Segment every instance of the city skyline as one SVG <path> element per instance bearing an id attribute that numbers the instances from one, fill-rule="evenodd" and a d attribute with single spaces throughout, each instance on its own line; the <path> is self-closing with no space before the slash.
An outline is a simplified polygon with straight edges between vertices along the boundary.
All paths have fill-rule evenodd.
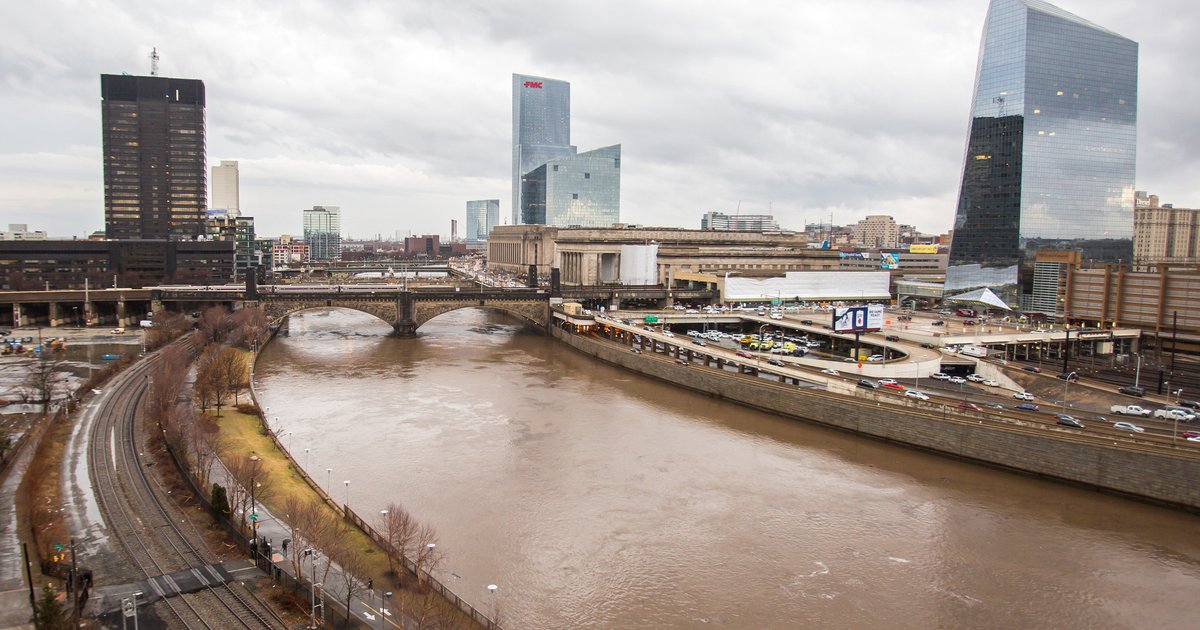
<path id="1" fill-rule="evenodd" d="M 399 6 L 369 4 L 349 10 L 319 3 L 289 16 L 261 15 L 254 6 L 231 10 L 222 3 L 149 7 L 119 3 L 112 16 L 56 2 L 31 8 L 3 25 L 6 90 L 0 101 L 5 117 L 20 121 L 0 149 L 0 208 L 7 219 L 62 237 L 103 229 L 103 194 L 96 84 L 100 73 L 148 75 L 150 47 L 160 45 L 160 76 L 201 79 L 207 85 L 208 166 L 234 159 L 241 164 L 242 204 L 265 235 L 299 232 L 295 209 L 334 200 L 347 211 L 346 234 L 443 232 L 467 199 L 511 198 L 510 78 L 513 72 L 559 77 L 573 84 L 573 143 L 589 147 L 620 140 L 628 156 L 622 184 L 622 222 L 686 227 L 705 211 L 775 214 L 782 228 L 823 220 L 848 225 L 870 214 L 889 214 L 926 232 L 944 232 L 953 222 L 978 40 L 987 2 L 871 3 L 821 8 L 774 5 L 679 12 L 651 2 L 601 14 L 576 6 L 541 11 L 403 3 Z M 1115 2 L 1074 1 L 1055 4 L 1141 43 L 1137 188 L 1184 206 L 1200 205 L 1191 145 L 1199 134 L 1186 107 L 1196 93 L 1189 28 L 1200 20 L 1191 4 L 1165 2 L 1152 12 Z M 310 35 L 325 42 L 318 52 L 299 47 Z M 273 20 L 280 23 L 257 39 L 245 36 Z M 669 24 L 691 33 L 680 39 Z M 790 35 L 804 25 L 805 38 Z"/>

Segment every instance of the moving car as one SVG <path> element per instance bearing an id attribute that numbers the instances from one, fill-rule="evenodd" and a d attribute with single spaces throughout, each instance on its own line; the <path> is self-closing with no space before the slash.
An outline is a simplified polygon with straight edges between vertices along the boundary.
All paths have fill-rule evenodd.
<path id="1" fill-rule="evenodd" d="M 966 383 L 968 380 L 960 376 L 954 376 L 950 377 L 949 382 L 953 384 L 957 384 L 961 385 Z"/>
<path id="2" fill-rule="evenodd" d="M 1026 391 L 1018 392 L 1013 394 L 1013 398 L 1020 400 L 1027 401 L 1032 401 L 1036 398 L 1034 395 Z"/>
<path id="3" fill-rule="evenodd" d="M 778 358 L 772 357 L 767 360 L 768 364 L 778 366 L 783 366 L 784 362 Z"/>
<path id="4" fill-rule="evenodd" d="M 823 368 L 821 372 L 828 375 L 838 376 L 840 374 L 837 370 L 830 368 Z"/>
<path id="5" fill-rule="evenodd" d="M 1195 415 L 1179 408 L 1162 408 L 1153 412 L 1153 417 L 1169 420 L 1176 420 L 1185 422 L 1189 422 L 1195 419 Z"/>
<path id="6" fill-rule="evenodd" d="M 1118 389 L 1118 392 L 1128 395 L 1138 397 L 1143 397 L 1145 394 L 1145 388 L 1138 386 L 1123 386 Z"/>
<path id="7" fill-rule="evenodd" d="M 878 354 L 873 354 L 868 357 L 868 361 L 873 362 L 881 362 L 885 359 L 884 355 Z"/>
<path id="8" fill-rule="evenodd" d="M 974 403 L 967 401 L 960 401 L 958 405 L 959 409 L 972 410 L 979 410 L 979 407 Z"/>
<path id="9" fill-rule="evenodd" d="M 901 339 L 897 336 L 893 335 L 889 335 L 885 337 L 886 341 L 893 342 L 899 342 L 900 340 Z"/>
<path id="10" fill-rule="evenodd" d="M 882 383 L 883 387 L 900 391 L 905 391 L 906 387 L 898 383 L 893 382 L 891 383 Z"/>
<path id="11" fill-rule="evenodd" d="M 986 379 L 982 381 L 981 380 L 981 384 L 991 387 L 999 387 L 999 382 L 995 380 L 990 379 Z"/>
<path id="12" fill-rule="evenodd" d="M 860 387 L 870 389 L 877 389 L 881 386 L 876 382 L 869 379 L 860 379 L 857 384 L 859 388 Z"/>
<path id="13" fill-rule="evenodd" d="M 1036 412 L 1041 408 L 1037 405 L 1032 403 L 1023 403 L 1015 406 L 1014 408 L 1019 410 Z"/>
<path id="14" fill-rule="evenodd" d="M 1065 414 L 1056 414 L 1055 418 L 1058 425 L 1067 426 L 1080 429 L 1084 429 L 1085 427 L 1082 422 L 1072 416 Z"/>
<path id="15" fill-rule="evenodd" d="M 1196 431 L 1184 431 L 1181 435 L 1184 439 L 1196 438 L 1200 437 L 1200 432 Z"/>
<path id="16" fill-rule="evenodd" d="M 1196 410 L 1200 410 L 1200 402 L 1195 401 L 1183 400 L 1178 400 L 1176 405 L 1183 407 Z M 0 334 L 4 334 L 1 330 Z"/>
<path id="17" fill-rule="evenodd" d="M 698 338 L 692 339 L 692 343 L 699 346 L 706 346 L 706 343 L 702 340 Z"/>
<path id="18" fill-rule="evenodd" d="M 951 376 L 942 372 L 936 372 L 931 377 L 936 380 L 950 380 Z"/>
<path id="19" fill-rule="evenodd" d="M 972 382 L 981 383 L 986 379 L 982 375 L 976 374 L 971 374 L 966 377 L 966 381 L 967 380 Z"/>
<path id="20" fill-rule="evenodd" d="M 1076 382 L 1080 379 L 1076 372 L 1065 372 L 1057 374 L 1057 378 L 1071 382 Z"/>
<path id="21" fill-rule="evenodd" d="M 905 396 L 915 398 L 920 400 L 927 401 L 931 399 L 926 393 L 916 390 L 909 390 L 905 392 Z"/>
<path id="22" fill-rule="evenodd" d="M 1143 433 L 1145 430 L 1144 428 L 1129 422 L 1120 421 L 1113 424 L 1114 429 L 1123 430 L 1139 433 Z"/>
<path id="23" fill-rule="evenodd" d="M 754 358 L 754 355 L 744 351 L 739 351 L 735 353 L 737 357 L 748 358 Z"/>
<path id="24" fill-rule="evenodd" d="M 882 385 L 896 384 L 897 382 L 896 380 L 889 378 L 884 378 L 882 379 L 878 379 L 878 382 Z"/>

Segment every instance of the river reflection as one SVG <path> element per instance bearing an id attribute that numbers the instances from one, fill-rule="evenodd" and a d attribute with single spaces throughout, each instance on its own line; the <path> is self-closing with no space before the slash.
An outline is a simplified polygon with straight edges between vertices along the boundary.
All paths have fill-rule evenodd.
<path id="1" fill-rule="evenodd" d="M 669 628 L 1194 627 L 1195 593 L 1200 592 L 1200 518 L 941 458 L 763 414 L 641 378 L 586 357 L 511 319 L 475 309 L 451 312 L 424 325 L 417 340 L 389 338 L 390 326 L 361 313 L 333 309 L 292 316 L 291 334 L 267 345 L 256 367 L 260 401 L 292 433 L 293 448 L 331 493 L 368 515 L 396 500 L 437 529 L 448 556 L 440 575 L 451 588 L 486 612 L 496 605 L 508 628 Z M 500 585 L 495 604 L 488 600 L 488 583 Z"/>

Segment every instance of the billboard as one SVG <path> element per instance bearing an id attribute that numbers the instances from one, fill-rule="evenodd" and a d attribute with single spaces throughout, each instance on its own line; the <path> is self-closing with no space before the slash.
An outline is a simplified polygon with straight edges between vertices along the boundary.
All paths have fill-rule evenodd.
<path id="1" fill-rule="evenodd" d="M 935 244 L 910 244 L 908 250 L 910 254 L 938 254 L 939 246 Z"/>
<path id="2" fill-rule="evenodd" d="M 881 253 L 881 268 L 887 270 L 899 269 L 899 253 Z"/>
<path id="3" fill-rule="evenodd" d="M 870 304 L 870 305 L 847 307 L 839 307 L 834 310 L 833 323 L 833 331 L 839 333 L 872 331 L 882 329 L 884 308 L 882 304 Z"/>

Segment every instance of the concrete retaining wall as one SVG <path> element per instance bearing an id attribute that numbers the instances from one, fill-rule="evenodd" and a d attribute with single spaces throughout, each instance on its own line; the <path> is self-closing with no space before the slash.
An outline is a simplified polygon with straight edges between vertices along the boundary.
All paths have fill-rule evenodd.
<path id="1" fill-rule="evenodd" d="M 993 421 L 945 414 L 938 406 L 896 405 L 875 400 L 874 394 L 861 397 L 836 396 L 796 387 L 794 396 L 780 395 L 779 386 L 759 379 L 661 360 L 650 355 L 630 353 L 625 347 L 554 328 L 550 334 L 581 352 L 642 374 L 757 409 L 960 458 L 1117 493 L 1194 512 L 1200 512 L 1200 457 L 1186 457 L 1133 450 L 1098 439 L 1055 437 L 1056 429 L 1002 424 Z"/>

